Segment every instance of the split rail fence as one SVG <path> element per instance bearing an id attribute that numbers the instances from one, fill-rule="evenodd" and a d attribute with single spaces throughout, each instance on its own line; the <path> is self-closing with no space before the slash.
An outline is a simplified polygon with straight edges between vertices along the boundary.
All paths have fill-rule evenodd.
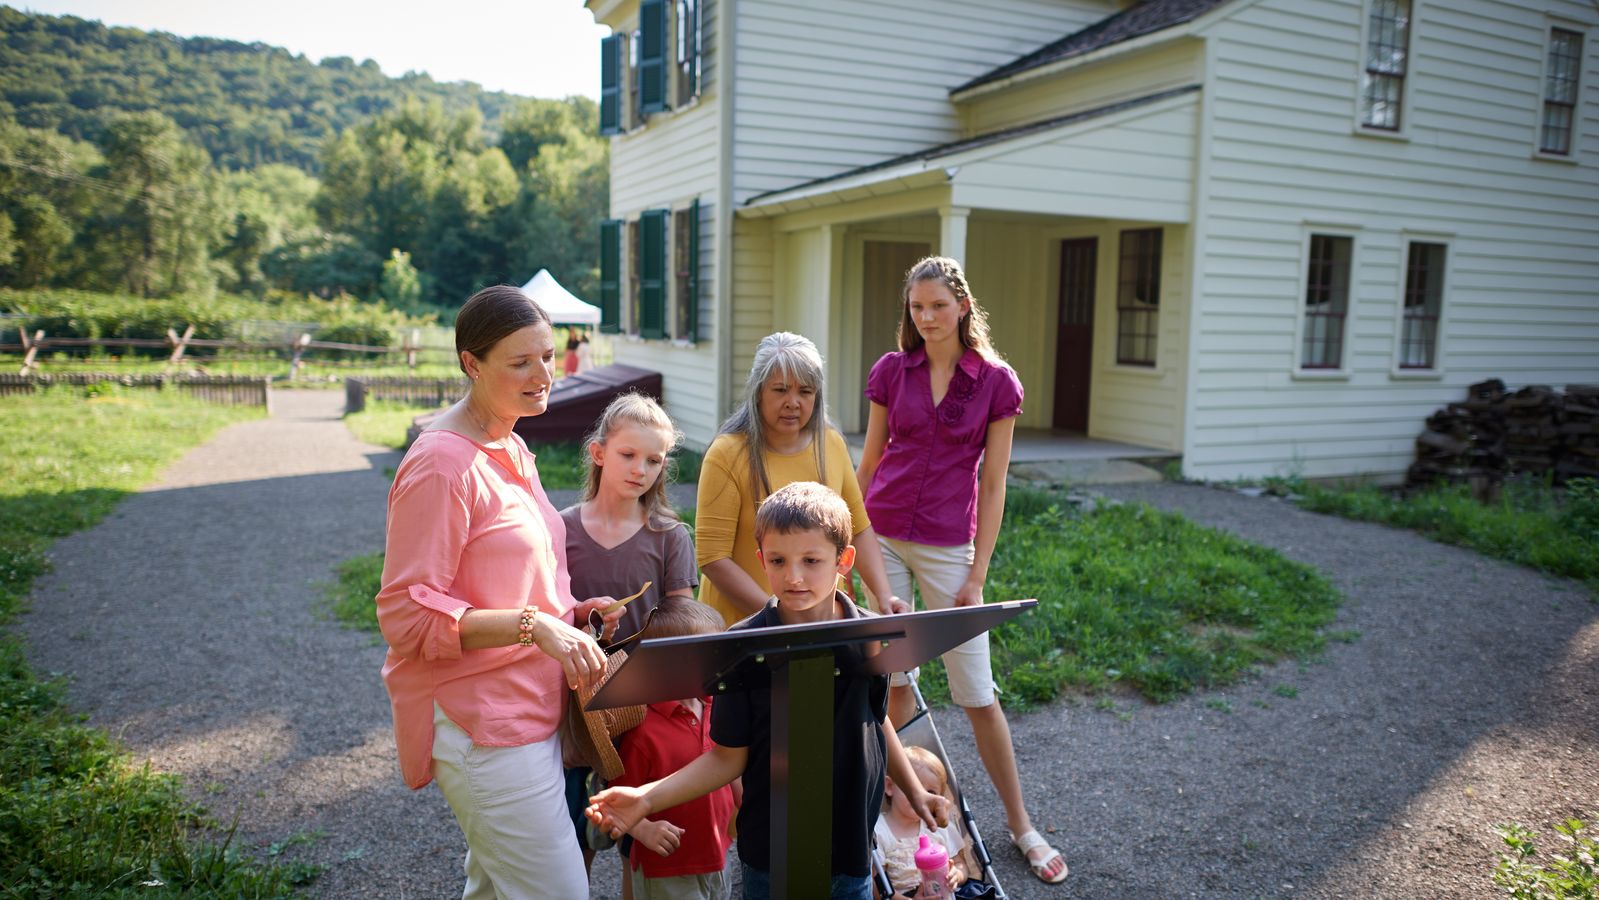
<path id="1" fill-rule="evenodd" d="M 420 330 L 412 329 L 401 347 L 393 347 L 313 340 L 309 333 L 303 333 L 291 341 L 248 341 L 195 338 L 192 323 L 180 334 L 170 327 L 165 338 L 97 338 L 49 337 L 40 329 L 31 334 L 24 328 L 18 328 L 20 341 L 16 343 L 0 343 L 0 352 L 20 352 L 23 356 L 20 374 L 38 373 L 43 363 L 39 357 L 41 351 L 56 349 L 108 348 L 112 347 L 153 349 L 164 348 L 169 350 L 168 365 L 178 365 L 190 349 L 265 351 L 285 351 L 291 354 L 290 377 L 296 376 L 304 363 L 303 356 L 310 349 L 374 355 L 404 355 L 408 368 L 416 368 L 420 353 L 428 351 L 455 353 L 454 348 L 420 345 Z"/>

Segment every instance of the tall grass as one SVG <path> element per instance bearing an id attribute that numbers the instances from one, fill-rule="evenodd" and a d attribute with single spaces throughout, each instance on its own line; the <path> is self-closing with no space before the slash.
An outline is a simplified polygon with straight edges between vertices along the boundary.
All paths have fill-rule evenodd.
<path id="1" fill-rule="evenodd" d="M 62 684 L 38 679 L 28 667 L 20 638 L 8 632 L 0 634 L 0 884 L 9 896 L 46 897 L 218 896 L 283 897 L 315 874 L 309 867 L 263 867 L 243 858 L 231 848 L 229 834 L 203 827 L 199 810 L 184 801 L 176 778 L 132 765 L 128 757 L 102 730 L 85 727 L 62 703 Z M 167 463 L 226 423 L 260 415 L 257 410 L 208 406 L 183 397 L 148 391 L 56 389 L 38 395 L 0 398 L 0 623 L 18 613 L 35 578 L 49 568 L 45 553 L 54 539 L 91 526 Z"/>
<path id="2" fill-rule="evenodd" d="M 1475 499 L 1466 486 L 1434 486 L 1416 493 L 1402 494 L 1371 486 L 1348 489 L 1304 484 L 1292 485 L 1300 505 L 1313 511 L 1412 529 L 1433 539 L 1565 577 L 1581 580 L 1599 592 L 1599 480 L 1574 479 L 1563 491 L 1533 479 L 1508 481 L 1496 500 L 1485 502 Z"/>
<path id="3" fill-rule="evenodd" d="M 1096 690 L 1122 684 L 1158 703 L 1197 689 L 1230 684 L 1264 663 L 1315 653 L 1325 644 L 1320 629 L 1331 622 L 1342 597 L 1317 571 L 1268 549 L 1144 505 L 1099 506 L 1089 511 L 1073 509 L 1048 492 L 1012 487 L 984 595 L 988 600 L 1038 598 L 1037 610 L 997 628 L 991 635 L 993 668 L 1008 705 L 1025 706 L 1054 699 L 1067 690 Z M 946 696 L 941 669 L 935 664 L 925 669 L 924 689 L 936 698 Z"/>

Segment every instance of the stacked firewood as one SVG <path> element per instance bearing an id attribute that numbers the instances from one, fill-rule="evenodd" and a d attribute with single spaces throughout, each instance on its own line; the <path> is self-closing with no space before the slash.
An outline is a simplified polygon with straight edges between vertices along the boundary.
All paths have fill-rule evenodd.
<path id="1" fill-rule="evenodd" d="M 1562 481 L 1585 477 L 1599 477 L 1599 385 L 1568 385 L 1562 417 L 1563 454 L 1556 464 L 1556 478 Z"/>
<path id="2" fill-rule="evenodd" d="M 1452 403 L 1429 416 L 1416 444 L 1417 456 L 1407 475 L 1411 485 L 1437 482 L 1466 483 L 1478 489 L 1501 482 L 1508 475 L 1522 473 L 1550 477 L 1557 483 L 1580 477 L 1599 477 L 1599 386 L 1569 385 L 1565 393 L 1537 384 L 1509 393 L 1501 380 L 1493 379 L 1469 386 L 1466 401 Z"/>

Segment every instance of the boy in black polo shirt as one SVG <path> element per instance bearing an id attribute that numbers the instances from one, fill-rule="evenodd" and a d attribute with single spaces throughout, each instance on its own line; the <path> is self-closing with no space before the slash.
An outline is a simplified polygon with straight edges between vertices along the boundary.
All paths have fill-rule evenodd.
<path id="1" fill-rule="evenodd" d="M 770 894 L 770 713 L 768 692 L 754 691 L 718 697 L 712 713 L 711 736 L 716 746 L 673 775 L 640 788 L 612 788 L 593 796 L 587 815 L 617 836 L 653 811 L 665 809 L 719 787 L 743 775 L 744 798 L 737 821 L 745 900 L 765 900 Z M 835 679 L 834 717 L 831 897 L 837 900 L 870 899 L 869 841 L 873 824 L 882 806 L 884 768 L 924 820 L 935 827 L 945 818 L 945 800 L 924 790 L 886 719 L 887 677 L 857 674 Z M 828 487 L 799 481 L 774 492 L 758 508 L 755 529 L 762 564 L 774 593 L 766 608 L 728 630 L 811 623 L 871 615 L 836 590 L 837 575 L 849 573 L 854 559 L 851 517 L 846 503 Z"/>

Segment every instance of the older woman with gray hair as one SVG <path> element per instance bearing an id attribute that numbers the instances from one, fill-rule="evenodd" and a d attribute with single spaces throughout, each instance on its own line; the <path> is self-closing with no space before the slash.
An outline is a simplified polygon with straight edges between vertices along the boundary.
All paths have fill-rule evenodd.
<path id="1" fill-rule="evenodd" d="M 826 420 L 823 361 L 814 342 L 800 335 L 780 331 L 759 342 L 740 404 L 724 423 L 703 459 L 697 493 L 696 558 L 704 576 L 699 599 L 717 610 L 729 625 L 761 610 L 772 595 L 759 562 L 754 535 L 755 511 L 763 499 L 786 484 L 803 481 L 821 482 L 842 495 L 852 513 L 858 569 L 867 588 L 886 611 L 892 591 L 843 436 Z"/>

